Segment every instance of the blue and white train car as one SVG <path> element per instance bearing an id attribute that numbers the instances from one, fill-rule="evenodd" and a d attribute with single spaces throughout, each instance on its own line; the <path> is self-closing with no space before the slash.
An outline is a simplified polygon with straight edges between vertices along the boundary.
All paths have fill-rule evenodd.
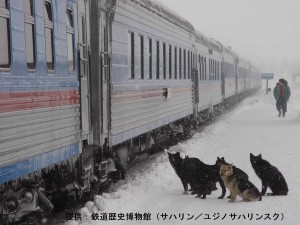
<path id="1" fill-rule="evenodd" d="M 227 99 L 233 97 L 237 94 L 237 55 L 232 50 L 228 48 L 223 46 L 222 55 L 223 58 L 222 63 L 222 83 L 223 87 L 224 99 Z"/>
<path id="2" fill-rule="evenodd" d="M 198 72 L 194 80 L 195 95 L 194 102 L 197 112 L 201 112 L 207 109 L 212 110 L 212 107 L 222 102 L 223 99 L 221 87 L 221 73 L 222 51 L 220 46 L 217 42 L 213 40 L 208 38 L 200 32 L 196 31 L 195 42 L 195 67 Z"/>
<path id="3" fill-rule="evenodd" d="M 215 106 L 221 103 L 223 99 L 221 87 L 221 72 L 222 52 L 222 47 L 219 42 L 218 42 L 213 39 L 209 39 L 209 52 L 210 58 L 208 62 L 209 78 L 211 89 L 210 88 L 211 96 L 211 101 L 213 106 Z"/>
<path id="4" fill-rule="evenodd" d="M 257 89 L 257 88 L 261 87 L 261 82 L 260 71 L 255 67 L 254 66 L 252 63 L 250 66 L 250 89 L 253 90 Z"/>
<path id="5" fill-rule="evenodd" d="M 77 63 L 75 55 L 76 31 L 76 25 L 77 7 L 75 2 L 71 0 L 58 1 L 36 0 L 11 1 L 1 0 L 0 5 L 1 9 L 0 14 L 1 25 L 0 40 L 0 152 L 0 183 L 6 182 L 70 158 L 80 153 L 80 138 L 79 85 L 77 73 Z"/>
<path id="6" fill-rule="evenodd" d="M 237 86 L 237 91 L 239 94 L 243 93 L 249 89 L 250 81 L 250 63 L 246 60 L 242 58 L 238 58 L 238 63 L 237 80 L 238 85 Z"/>
<path id="7" fill-rule="evenodd" d="M 192 69 L 192 58 L 194 33 L 192 25 L 186 20 L 170 10 L 165 6 L 155 1 L 149 1 L 136 0 L 132 1 L 119 1 L 116 7 L 115 12 L 114 19 L 112 23 L 112 31 L 111 90 L 111 119 L 110 144 L 115 145 L 126 141 L 176 120 L 192 114 L 192 101 L 193 93 L 191 77 Z"/>

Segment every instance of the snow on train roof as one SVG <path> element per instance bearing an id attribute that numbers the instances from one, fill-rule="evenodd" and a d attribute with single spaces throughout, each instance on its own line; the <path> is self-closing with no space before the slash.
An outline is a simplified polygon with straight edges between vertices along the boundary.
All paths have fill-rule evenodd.
<path id="1" fill-rule="evenodd" d="M 222 52 L 223 46 L 217 41 L 211 38 L 209 38 L 200 32 L 196 30 L 195 29 L 195 33 L 196 41 L 200 42 L 206 46 L 216 51 L 221 52 Z"/>
<path id="2" fill-rule="evenodd" d="M 222 52 L 225 52 L 235 57 L 238 57 L 237 53 L 235 51 L 234 52 L 230 46 L 226 46 L 218 41 L 216 41 L 219 45 L 221 48 Z"/>
<path id="3" fill-rule="evenodd" d="M 161 16 L 171 22 L 186 30 L 194 33 L 194 28 L 192 24 L 187 20 L 175 12 L 170 9 L 162 3 L 157 0 L 130 0 L 138 4 L 155 13 Z"/>
<path id="4" fill-rule="evenodd" d="M 206 46 L 209 46 L 209 38 L 207 37 L 203 34 L 197 30 L 195 30 L 195 35 L 196 41 L 200 42 Z"/>

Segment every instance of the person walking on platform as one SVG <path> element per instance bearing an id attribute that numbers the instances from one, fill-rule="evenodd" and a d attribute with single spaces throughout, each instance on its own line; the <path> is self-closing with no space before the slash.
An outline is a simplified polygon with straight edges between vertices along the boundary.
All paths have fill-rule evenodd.
<path id="1" fill-rule="evenodd" d="M 279 112 L 278 117 L 281 117 L 281 113 L 283 118 L 284 118 L 287 111 L 287 103 L 289 99 L 291 94 L 290 89 L 288 85 L 288 82 L 282 78 L 281 78 L 277 84 L 273 91 L 273 94 L 276 100 L 276 107 L 278 111 Z"/>

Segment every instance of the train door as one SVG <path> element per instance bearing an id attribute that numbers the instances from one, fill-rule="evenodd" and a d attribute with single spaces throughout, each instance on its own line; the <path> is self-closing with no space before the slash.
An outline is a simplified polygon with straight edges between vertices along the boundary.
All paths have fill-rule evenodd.
<path id="1" fill-rule="evenodd" d="M 89 63 L 90 67 L 90 96 L 91 106 L 90 104 L 91 116 L 91 127 L 93 140 L 93 144 L 99 146 L 103 146 L 106 142 L 108 145 L 110 140 L 108 138 L 109 134 L 110 118 L 109 84 L 110 76 L 109 42 L 110 38 L 109 36 L 111 27 L 111 8 L 113 4 L 113 1 L 105 0 L 89 0 L 89 8 L 90 12 L 89 19 L 90 19 L 89 28 L 92 33 L 89 39 L 90 45 L 90 49 L 89 53 L 90 57 Z"/>
<path id="2" fill-rule="evenodd" d="M 83 0 L 79 0 L 78 3 L 78 44 L 79 76 L 80 84 L 81 106 L 81 114 L 82 134 L 83 140 L 89 140 L 90 126 L 91 123 L 90 118 L 90 107 L 89 88 L 90 90 L 89 83 L 90 79 L 89 74 L 89 59 L 88 52 L 89 28 L 88 30 L 89 22 L 89 1 Z"/>

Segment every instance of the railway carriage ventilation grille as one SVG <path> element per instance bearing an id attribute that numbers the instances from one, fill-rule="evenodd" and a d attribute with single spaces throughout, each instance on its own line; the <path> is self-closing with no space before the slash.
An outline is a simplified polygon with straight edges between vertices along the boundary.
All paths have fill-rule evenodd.
<path id="1" fill-rule="evenodd" d="M 6 69 L 10 68 L 11 62 L 10 42 L 10 31 L 9 22 L 10 16 L 8 4 L 7 0 L 0 0 L 0 26 L 1 30 L 0 35 L 0 66 L 1 70 L 2 68 Z"/>

